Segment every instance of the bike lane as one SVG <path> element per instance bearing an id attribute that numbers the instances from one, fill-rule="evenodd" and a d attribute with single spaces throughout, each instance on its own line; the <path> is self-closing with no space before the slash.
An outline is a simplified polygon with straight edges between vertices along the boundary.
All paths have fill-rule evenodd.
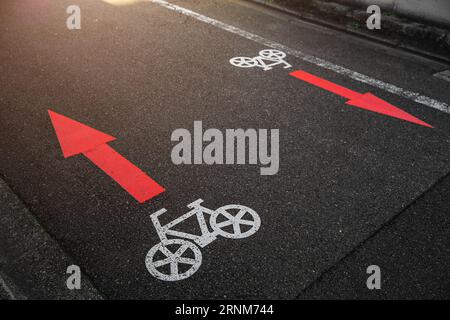
<path id="1" fill-rule="evenodd" d="M 56 36 L 49 41 L 42 30 L 19 31 L 10 25 L 9 48 L 27 46 L 31 51 L 19 53 L 20 66 L 3 51 L 4 69 L 9 70 L 1 85 L 8 89 L 2 101 L 2 134 L 8 138 L 2 141 L 2 175 L 55 238 L 76 258 L 102 292 L 113 298 L 291 298 L 325 269 L 334 263 L 448 171 L 448 115 L 412 107 L 405 109 L 432 124 L 436 128 L 431 129 L 347 106 L 341 98 L 299 81 L 282 68 L 270 70 L 235 68 L 228 60 L 239 55 L 251 56 L 266 48 L 258 44 L 148 4 L 119 8 L 99 4 L 89 4 L 90 11 L 85 33 L 69 40 Z M 160 217 L 165 224 L 188 212 L 186 205 L 201 197 L 206 207 L 212 210 L 230 204 L 241 204 L 254 210 L 261 219 L 260 229 L 246 239 L 219 238 L 201 250 L 203 258 L 200 269 L 186 280 L 172 282 L 157 280 L 147 270 L 144 262 L 148 250 L 160 241 L 149 215 L 165 207 L 168 215 Z M 171 161 L 171 133 L 178 128 L 186 128 L 192 132 L 194 121 L 202 120 L 205 129 L 251 128 L 280 129 L 280 171 L 274 176 L 260 176 L 259 166 L 193 165 L 174 166 Z M 109 144 L 166 188 L 166 192 L 146 203 L 139 204 L 85 158 L 64 159 L 47 113 L 48 108 L 119 138 Z M 363 92 L 372 91 L 399 106 L 413 104 L 400 98 L 325 72 L 314 66 L 308 66 L 308 70 Z M 59 9 L 65 7 L 64 2 L 50 7 L 48 26 L 51 30 L 60 20 Z M 181 226 L 187 232 L 198 231 L 198 222 L 190 219 Z M 286 56 L 294 72 L 305 64 L 294 57 Z M 20 41 L 16 45 L 11 42 L 18 32 Z M 136 34 L 139 29 L 152 30 L 147 34 Z"/>

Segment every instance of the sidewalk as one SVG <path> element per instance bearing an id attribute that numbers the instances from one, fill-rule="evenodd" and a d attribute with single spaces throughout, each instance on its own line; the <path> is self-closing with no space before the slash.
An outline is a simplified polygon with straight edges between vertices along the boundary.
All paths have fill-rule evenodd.
<path id="1" fill-rule="evenodd" d="M 74 264 L 73 260 L 67 256 L 55 241 L 44 230 L 24 205 L 1 178 L 0 181 L 0 299 L 101 299 L 101 296 L 86 277 L 82 273 L 81 290 L 69 290 L 66 286 L 66 281 L 69 276 L 66 272 L 68 266 Z"/>

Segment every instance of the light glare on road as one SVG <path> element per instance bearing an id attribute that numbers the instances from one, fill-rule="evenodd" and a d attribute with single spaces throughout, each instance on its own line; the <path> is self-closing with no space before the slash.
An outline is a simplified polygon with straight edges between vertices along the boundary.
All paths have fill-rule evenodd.
<path id="1" fill-rule="evenodd" d="M 101 0 L 104 2 L 111 4 L 111 5 L 120 6 L 130 5 L 136 3 L 144 1 L 142 0 Z"/>

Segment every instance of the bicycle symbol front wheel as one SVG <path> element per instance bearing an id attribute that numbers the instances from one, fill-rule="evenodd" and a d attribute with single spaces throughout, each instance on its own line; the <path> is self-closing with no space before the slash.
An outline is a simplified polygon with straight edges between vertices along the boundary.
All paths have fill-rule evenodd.
<path id="1" fill-rule="evenodd" d="M 275 61 L 277 61 L 281 60 L 286 57 L 286 54 L 283 52 L 278 50 L 272 49 L 266 49 L 259 52 L 259 55 L 263 58 Z"/>
<path id="2" fill-rule="evenodd" d="M 257 232 L 261 224 L 260 216 L 252 209 L 241 205 L 231 205 L 227 205 L 219 208 L 211 215 L 210 220 L 211 226 L 216 233 L 226 238 L 231 238 L 236 239 L 249 237 L 250 236 Z"/>

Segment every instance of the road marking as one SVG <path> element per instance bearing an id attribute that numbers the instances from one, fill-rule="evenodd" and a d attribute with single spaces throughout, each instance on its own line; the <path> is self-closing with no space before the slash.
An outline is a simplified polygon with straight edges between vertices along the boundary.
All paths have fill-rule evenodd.
<path id="1" fill-rule="evenodd" d="M 290 75 L 304 81 L 321 88 L 348 99 L 346 104 L 370 111 L 393 117 L 432 128 L 432 126 L 411 115 L 395 106 L 377 97 L 369 92 L 362 94 L 339 85 L 301 70 L 298 70 L 290 73 Z M 264 71 L 271 70 L 273 65 L 284 64 L 284 68 L 291 68 L 290 64 L 283 60 L 286 56 L 284 52 L 277 50 L 268 49 L 260 51 L 259 56 L 253 58 L 247 57 L 233 57 L 229 62 L 234 66 L 242 68 L 247 68 L 258 67 L 263 68 Z M 270 64 L 266 64 L 265 60 L 269 60 Z M 188 150 L 191 150 L 190 145 Z M 176 152 L 178 155 L 180 152 Z"/>
<path id="2" fill-rule="evenodd" d="M 115 140 L 115 138 L 50 110 L 48 110 L 49 115 L 65 158 L 80 154 L 84 155 L 103 171 L 107 174 L 132 196 L 138 201 L 142 203 L 164 192 L 166 190 L 150 177 L 137 167 L 113 149 L 107 143 Z"/>
<path id="3" fill-rule="evenodd" d="M 306 54 L 298 50 L 292 49 L 284 45 L 274 41 L 269 40 L 257 35 L 220 21 L 200 14 L 185 8 L 175 5 L 163 0 L 147 0 L 153 3 L 209 24 L 231 33 L 235 34 L 263 45 L 271 48 L 283 51 L 302 60 L 315 65 L 335 72 L 339 74 L 344 75 L 354 80 L 382 89 L 386 91 L 403 97 L 423 105 L 439 110 L 443 112 L 450 113 L 450 107 L 447 103 L 441 102 L 429 97 L 402 88 L 365 75 L 314 56 Z"/>
<path id="4" fill-rule="evenodd" d="M 3 278 L 2 278 L 0 274 L 0 285 L 9 297 L 12 300 L 16 300 L 16 298 L 12 291 L 10 289 L 7 285 Z"/>
<path id="5" fill-rule="evenodd" d="M 333 93 L 349 99 L 346 104 L 370 111 L 378 113 L 413 123 L 431 128 L 433 128 L 432 126 L 417 118 L 397 107 L 377 97 L 369 92 L 362 94 L 316 76 L 301 70 L 293 72 L 290 75 Z"/>
<path id="6" fill-rule="evenodd" d="M 188 212 L 163 226 L 158 218 L 167 211 L 162 209 L 150 215 L 152 222 L 161 241 L 150 249 L 146 255 L 145 262 L 147 269 L 151 275 L 160 280 L 167 281 L 179 281 L 190 277 L 199 269 L 202 263 L 202 254 L 200 248 L 203 248 L 216 240 L 219 235 L 225 238 L 236 239 L 246 238 L 257 232 L 261 224 L 261 220 L 258 214 L 250 208 L 240 205 L 232 204 L 221 207 L 216 210 L 212 210 L 202 206 L 203 200 L 199 199 L 186 206 L 190 209 Z M 178 231 L 171 229 L 186 220 L 190 219 L 195 216 L 200 226 L 201 235 Z M 181 271 L 178 267 L 179 263 L 190 266 L 187 270 Z M 210 216 L 209 228 L 204 216 Z M 232 225 L 232 230 L 224 230 L 223 228 Z M 164 270 L 158 268 L 169 265 L 171 267 Z M 252 220 L 244 219 L 244 216 L 249 216 Z M 189 252 L 189 256 L 182 256 L 187 251 Z M 177 237 L 179 239 L 169 239 L 168 236 L 172 237 Z M 244 231 L 241 230 L 241 225 L 245 225 Z M 218 222 L 218 216 L 221 216 L 221 222 Z M 173 246 L 178 247 L 174 252 Z M 231 213 L 237 211 L 235 214 Z"/>
<path id="7" fill-rule="evenodd" d="M 258 67 L 263 69 L 264 71 L 271 70 L 273 66 L 281 64 L 287 69 L 293 67 L 283 59 L 286 57 L 286 53 L 278 50 L 269 49 L 265 49 L 260 51 L 258 56 L 252 58 L 250 57 L 235 57 L 229 60 L 232 65 L 237 67 L 246 68 Z"/>
<path id="8" fill-rule="evenodd" d="M 449 82 L 450 82 L 450 70 L 447 70 L 434 74 L 434 78 L 435 77 L 442 80 Z"/>

